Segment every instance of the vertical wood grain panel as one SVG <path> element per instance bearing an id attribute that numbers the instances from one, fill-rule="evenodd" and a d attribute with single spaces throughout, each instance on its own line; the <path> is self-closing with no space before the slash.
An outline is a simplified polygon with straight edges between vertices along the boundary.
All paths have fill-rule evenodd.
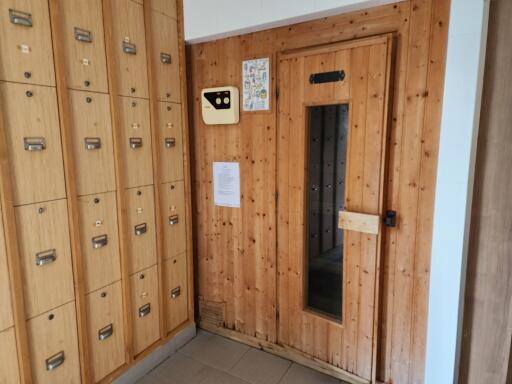
<path id="1" fill-rule="evenodd" d="M 275 192 L 289 187 L 290 173 L 298 171 L 292 163 L 277 174 L 277 164 L 298 149 L 287 146 L 291 135 L 295 135 L 294 124 L 271 99 L 273 110 L 267 113 L 241 113 L 240 123 L 236 128 L 224 126 L 212 127 L 203 125 L 200 115 L 199 95 L 202 88 L 229 84 L 240 86 L 241 59 L 278 55 L 283 51 L 392 32 L 396 35 L 395 75 L 392 83 L 393 92 L 386 188 L 386 209 L 398 210 L 398 227 L 386 231 L 382 260 L 382 276 L 378 347 L 377 379 L 390 383 L 423 383 L 427 306 L 433 192 L 436 165 L 448 22 L 449 0 L 409 0 L 394 4 L 250 34 L 189 46 L 190 120 L 192 132 L 192 154 L 195 160 L 193 179 L 194 191 L 198 295 L 203 300 L 221 303 L 226 308 L 225 327 L 262 339 L 272 340 L 277 317 L 285 316 L 283 311 L 275 313 L 271 305 L 259 306 L 260 296 L 283 307 L 297 299 L 287 293 L 292 289 L 303 289 L 291 280 L 282 279 L 275 292 L 253 292 L 254 287 L 263 288 L 259 275 L 261 268 L 273 278 L 277 280 L 277 271 L 268 268 L 274 260 L 280 268 L 295 270 L 300 266 L 288 265 L 286 257 L 272 249 L 272 233 L 259 232 L 260 224 L 258 213 L 265 212 L 270 227 L 269 212 L 276 212 L 276 204 L 269 191 L 264 197 L 259 187 L 253 204 L 256 181 L 261 174 L 276 181 Z M 229 213 L 220 216 L 213 204 L 211 162 L 220 160 L 219 155 L 226 161 L 241 162 L 243 195 L 241 214 Z M 324 354 L 317 346 L 332 329 L 312 331 L 316 325 L 292 316 L 286 321 L 296 327 L 312 329 L 310 340 L 295 340 L 293 327 L 278 329 L 279 339 L 310 344 L 316 355 Z M 289 201 L 288 212 L 274 219 L 277 230 L 277 242 L 293 243 L 295 236 L 286 230 L 286 224 L 296 216 L 296 207 Z M 258 148 L 264 141 L 259 136 L 259 126 L 265 124 L 268 140 L 273 134 L 279 149 L 274 155 L 268 148 Z M 329 339 L 328 358 L 339 362 L 358 351 L 336 351 L 337 343 Z M 293 87 L 293 75 L 279 91 L 278 103 L 289 103 L 285 96 Z M 260 236 L 268 244 L 265 251 L 251 243 L 253 239 L 259 240 Z M 273 159 L 262 174 L 263 163 L 258 164 L 257 158 Z M 263 255 L 267 255 L 267 264 L 259 264 Z M 276 67 L 282 77 L 285 70 Z M 254 223 L 254 227 L 247 228 L 247 223 Z M 362 302 L 353 304 L 361 309 Z M 358 285 L 360 272 L 355 275 Z M 363 247 L 373 246 L 365 241 Z"/>

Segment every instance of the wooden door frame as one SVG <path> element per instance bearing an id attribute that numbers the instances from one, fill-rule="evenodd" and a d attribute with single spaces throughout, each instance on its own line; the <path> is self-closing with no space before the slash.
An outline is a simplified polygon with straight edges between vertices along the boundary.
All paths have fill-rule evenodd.
<path id="1" fill-rule="evenodd" d="M 387 61 L 383 122 L 383 143 L 384 149 L 382 154 L 381 185 L 379 211 L 384 216 L 388 187 L 387 176 L 391 165 L 388 160 L 389 156 L 389 143 L 390 139 L 395 66 L 396 48 L 396 36 L 394 32 L 373 36 L 348 40 L 278 52 L 276 59 L 276 80 L 277 88 L 280 89 L 280 64 L 283 60 L 319 54 L 323 54 L 351 48 L 360 47 L 386 42 L 388 46 Z M 311 359 L 310 367 L 352 383 L 376 383 L 377 368 L 378 329 L 381 297 L 380 289 L 381 283 L 382 255 L 385 245 L 385 230 L 383 226 L 377 240 L 376 269 L 374 300 L 372 354 L 371 361 L 371 382 L 356 375 L 290 347 L 282 345 L 277 341 L 277 345 L 285 350 L 277 354 L 302 363 L 303 358 Z M 281 109 L 282 98 L 278 98 L 277 105 L 276 133 L 277 137 L 277 155 L 279 158 L 280 148 L 281 126 L 279 117 Z M 279 329 L 279 309 L 280 287 L 279 280 L 280 276 L 279 267 L 276 276 L 276 304 L 278 316 L 275 328 Z M 276 184 L 278 196 L 282 195 L 280 185 L 281 163 L 277 161 Z M 276 218 L 279 220 L 283 200 L 278 199 L 276 206 Z M 280 226 L 277 225 L 276 253 L 280 254 L 279 236 Z M 313 102 L 304 102 L 303 108 L 317 104 Z M 345 297 L 346 293 L 344 288 L 343 293 L 343 309 L 345 306 Z M 343 281 L 345 281 L 345 262 L 343 268 Z M 343 310 L 343 318 L 347 311 Z M 279 256 L 276 263 L 279 264 Z M 294 360 L 299 356 L 300 360 Z"/>

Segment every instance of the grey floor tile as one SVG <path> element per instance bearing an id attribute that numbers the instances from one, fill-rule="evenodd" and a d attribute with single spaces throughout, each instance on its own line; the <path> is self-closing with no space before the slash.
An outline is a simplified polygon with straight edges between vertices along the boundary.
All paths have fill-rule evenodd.
<path id="1" fill-rule="evenodd" d="M 341 382 L 339 380 L 329 376 L 323 374 L 303 366 L 294 363 L 290 368 L 282 379 L 278 384 L 338 384 Z"/>
<path id="2" fill-rule="evenodd" d="M 289 361 L 257 349 L 251 348 L 242 358 L 230 371 L 230 373 L 247 381 L 253 384 L 275 384 L 279 382 L 291 364 Z"/>
<path id="3" fill-rule="evenodd" d="M 205 340 L 198 341 L 192 347 L 191 344 L 197 339 L 195 339 L 179 351 L 181 353 L 203 363 L 223 371 L 227 371 L 233 367 L 250 348 L 247 346 L 219 336 L 215 335 Z"/>
<path id="4" fill-rule="evenodd" d="M 213 334 L 202 330 L 199 330 L 195 338 L 194 338 L 188 343 L 178 350 L 186 355 L 192 355 L 197 352 L 204 348 L 204 347 L 208 345 L 208 341 L 214 336 Z"/>
<path id="5" fill-rule="evenodd" d="M 156 380 L 155 383 L 164 383 L 183 384 L 200 383 L 203 378 L 207 375 L 204 368 L 210 368 L 191 358 L 179 353 L 176 353 L 166 360 L 152 371 L 148 374 Z"/>

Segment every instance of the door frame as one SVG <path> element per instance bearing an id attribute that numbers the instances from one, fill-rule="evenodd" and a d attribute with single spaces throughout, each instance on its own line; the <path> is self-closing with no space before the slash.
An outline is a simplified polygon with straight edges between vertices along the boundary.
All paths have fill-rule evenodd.
<path id="1" fill-rule="evenodd" d="M 279 343 L 279 332 L 280 324 L 279 317 L 280 301 L 279 267 L 282 249 L 280 245 L 280 234 L 282 230 L 279 222 L 282 210 L 282 189 L 281 179 L 283 164 L 279 161 L 282 144 L 282 128 L 280 122 L 282 95 L 280 91 L 280 69 L 282 60 L 291 59 L 311 55 L 328 53 L 345 49 L 358 48 L 378 43 L 385 39 L 388 45 L 386 78 L 384 108 L 383 122 L 385 150 L 383 151 L 381 160 L 384 165 L 381 170 L 382 187 L 380 193 L 379 212 L 384 215 L 387 204 L 387 197 L 389 186 L 387 177 L 389 173 L 389 167 L 393 165 L 389 161 L 389 149 L 392 120 L 394 80 L 396 51 L 396 33 L 392 32 L 374 36 L 300 48 L 278 52 L 276 56 L 276 86 L 278 90 L 277 107 L 277 166 L 276 179 L 277 197 L 276 211 L 277 227 L 276 240 L 277 262 L 276 287 L 277 293 L 276 298 L 277 315 L 276 329 L 277 339 L 276 344 L 285 351 L 288 358 L 301 362 L 305 358 L 309 358 L 312 362 L 311 367 L 351 383 L 376 383 L 376 378 L 379 316 L 381 309 L 381 272 L 384 258 L 385 244 L 385 226 L 381 225 L 381 230 L 377 240 L 376 269 L 374 299 L 372 354 L 371 382 L 352 373 L 323 361 L 294 348 Z M 345 318 L 346 289 L 343 289 L 342 319 Z M 303 102 L 303 107 L 314 106 L 314 102 Z M 345 275 L 346 263 L 343 263 L 343 281 L 345 281 Z M 339 103 L 345 100 L 333 100 L 333 103 Z M 351 121 L 351 111 L 349 111 L 349 121 Z M 300 356 L 300 360 L 295 360 L 296 356 Z M 325 105 L 323 101 L 317 105 Z M 322 318 L 321 314 L 314 314 Z"/>

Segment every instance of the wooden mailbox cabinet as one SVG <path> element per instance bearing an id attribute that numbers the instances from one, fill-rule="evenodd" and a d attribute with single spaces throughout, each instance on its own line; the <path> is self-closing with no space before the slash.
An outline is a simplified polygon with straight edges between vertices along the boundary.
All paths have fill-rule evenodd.
<path id="1" fill-rule="evenodd" d="M 193 322 L 190 195 L 182 10 L 181 0 L 5 0 L 0 7 L 0 299 L 3 308 L 0 314 L 0 383 L 89 383 L 110 382 L 147 354 Z"/>

